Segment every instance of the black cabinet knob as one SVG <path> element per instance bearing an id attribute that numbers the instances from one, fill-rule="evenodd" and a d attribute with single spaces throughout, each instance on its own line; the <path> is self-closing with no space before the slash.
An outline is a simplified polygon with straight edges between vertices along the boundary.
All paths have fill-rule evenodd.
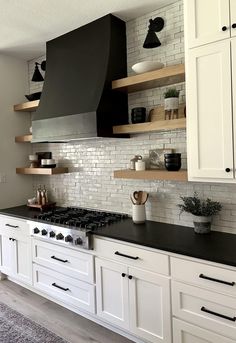
<path id="1" fill-rule="evenodd" d="M 33 231 L 35 233 L 33 234 L 38 234 L 40 231 L 36 226 Z"/>
<path id="2" fill-rule="evenodd" d="M 236 23 L 233 23 L 232 26 L 233 30 L 234 29 L 236 28 Z"/>
<path id="3" fill-rule="evenodd" d="M 133 277 L 130 275 L 127 277 L 131 280 Z"/>
<path id="4" fill-rule="evenodd" d="M 230 168 L 226 168 L 225 171 L 228 173 L 231 171 Z"/>
<path id="5" fill-rule="evenodd" d="M 64 238 L 63 234 L 60 233 L 56 235 L 56 239 L 59 240 L 63 240 Z"/>
<path id="6" fill-rule="evenodd" d="M 75 241 L 75 245 L 82 245 L 83 243 L 82 239 L 81 238 L 77 238 Z"/>
<path id="7" fill-rule="evenodd" d="M 224 25 L 222 28 L 222 31 L 226 31 L 227 29 L 226 25 L 225 27 Z"/>
<path id="8" fill-rule="evenodd" d="M 47 235 L 47 230 L 43 229 L 41 232 L 42 235 L 45 236 Z"/>
<path id="9" fill-rule="evenodd" d="M 122 273 L 122 277 L 125 277 L 127 275 L 124 273 Z"/>
<path id="10" fill-rule="evenodd" d="M 54 238 L 56 234 L 54 233 L 56 232 L 51 231 L 49 234 L 50 237 L 53 238 Z"/>
<path id="11" fill-rule="evenodd" d="M 72 236 L 69 235 L 65 237 L 65 242 L 73 242 L 73 240 Z"/>

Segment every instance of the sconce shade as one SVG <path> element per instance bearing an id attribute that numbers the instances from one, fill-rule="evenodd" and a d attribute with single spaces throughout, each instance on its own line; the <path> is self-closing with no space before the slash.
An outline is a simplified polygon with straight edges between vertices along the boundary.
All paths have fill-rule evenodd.
<path id="1" fill-rule="evenodd" d="M 161 46 L 161 43 L 156 34 L 154 31 L 149 30 L 146 37 L 145 42 L 144 40 L 143 48 L 149 49 L 154 48 Z"/>
<path id="2" fill-rule="evenodd" d="M 151 19 L 150 18 L 149 23 L 148 32 L 145 40 L 143 46 L 143 48 L 149 49 L 154 48 L 161 46 L 161 43 L 157 36 L 155 32 L 159 32 L 162 30 L 164 26 L 164 22 L 163 18 L 159 17 L 158 17 L 153 20 Z"/>
<path id="3" fill-rule="evenodd" d="M 39 70 L 38 65 L 39 64 L 35 63 L 35 69 L 32 79 L 33 82 L 39 82 L 44 81 L 44 79 Z"/>

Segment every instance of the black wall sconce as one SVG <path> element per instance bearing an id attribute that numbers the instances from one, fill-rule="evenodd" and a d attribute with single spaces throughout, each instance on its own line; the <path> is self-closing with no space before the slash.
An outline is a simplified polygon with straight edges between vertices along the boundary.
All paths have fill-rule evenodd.
<path id="1" fill-rule="evenodd" d="M 143 48 L 149 49 L 151 48 L 155 48 L 161 46 L 161 43 L 156 34 L 156 32 L 160 32 L 163 28 L 164 26 L 164 22 L 163 18 L 159 17 L 158 17 L 153 20 L 151 19 L 150 18 L 149 23 L 148 32 L 145 40 L 143 46 Z"/>
<path id="2" fill-rule="evenodd" d="M 40 65 L 42 70 L 45 71 L 46 69 L 46 61 L 45 60 L 41 62 L 43 63 L 41 63 L 35 62 L 35 68 L 34 73 L 32 77 L 31 81 L 35 82 L 39 82 L 44 81 L 44 79 L 42 75 L 39 70 L 38 66 Z"/>

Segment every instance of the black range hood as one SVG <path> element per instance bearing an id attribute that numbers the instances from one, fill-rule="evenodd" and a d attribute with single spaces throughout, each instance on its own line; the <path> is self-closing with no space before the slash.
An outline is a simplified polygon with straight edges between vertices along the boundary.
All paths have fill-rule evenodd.
<path id="1" fill-rule="evenodd" d="M 32 117 L 32 126 L 33 142 L 50 142 L 65 141 L 103 137 L 114 137 L 111 126 L 128 123 L 128 105 L 127 94 L 111 90 L 111 81 L 127 76 L 126 35 L 125 22 L 110 14 L 57 38 L 47 42 L 46 51 L 47 69 L 39 107 Z"/>

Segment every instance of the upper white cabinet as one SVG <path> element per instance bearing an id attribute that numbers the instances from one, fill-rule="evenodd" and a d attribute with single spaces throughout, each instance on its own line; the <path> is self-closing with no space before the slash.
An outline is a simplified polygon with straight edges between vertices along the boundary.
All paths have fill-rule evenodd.
<path id="1" fill-rule="evenodd" d="M 236 23 L 236 9 L 235 0 L 229 1 L 231 0 L 185 0 L 185 36 L 186 34 L 188 48 L 193 48 L 205 44 L 231 37 L 230 36 L 232 30 L 232 34 L 236 35 L 236 29 L 232 28 L 233 23 Z"/>
<path id="2" fill-rule="evenodd" d="M 188 55 L 187 97 L 188 117 L 187 115 L 188 171 L 189 180 L 196 178 L 234 179 L 233 156 L 232 117 L 231 84 L 231 65 L 230 40 L 226 40 L 190 50 Z"/>
<path id="3" fill-rule="evenodd" d="M 231 0 L 230 3 L 231 20 L 231 34 L 232 36 L 236 36 L 236 2 L 235 0 Z"/>

